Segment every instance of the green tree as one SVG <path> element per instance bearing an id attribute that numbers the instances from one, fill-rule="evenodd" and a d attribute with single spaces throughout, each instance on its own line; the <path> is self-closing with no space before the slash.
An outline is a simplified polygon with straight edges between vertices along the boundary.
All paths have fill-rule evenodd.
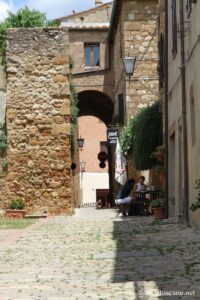
<path id="1" fill-rule="evenodd" d="M 5 41 L 5 33 L 6 29 L 11 28 L 24 28 L 45 27 L 53 27 L 58 26 L 58 23 L 53 21 L 48 21 L 46 17 L 46 14 L 36 10 L 31 10 L 27 7 L 24 7 L 16 12 L 15 14 L 11 12 L 8 12 L 8 16 L 5 20 L 0 23 L 0 57 L 1 63 L 4 63 L 5 53 L 6 42 Z"/>

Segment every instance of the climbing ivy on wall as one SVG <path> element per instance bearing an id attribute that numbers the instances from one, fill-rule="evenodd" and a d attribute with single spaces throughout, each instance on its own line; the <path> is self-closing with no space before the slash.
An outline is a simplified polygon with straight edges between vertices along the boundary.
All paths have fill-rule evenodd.
<path id="1" fill-rule="evenodd" d="M 70 130 L 71 146 L 71 150 L 72 158 L 74 158 L 76 149 L 76 130 L 78 114 L 78 110 L 77 105 L 78 101 L 78 97 L 74 83 L 72 77 L 71 72 L 73 68 L 73 61 L 71 57 L 69 57 L 69 62 L 70 72 L 69 76 L 70 94 L 70 118 L 71 126 Z"/>
<path id="2" fill-rule="evenodd" d="M 16 12 L 15 14 L 11 12 L 8 12 L 8 16 L 4 21 L 0 22 L 0 64 L 4 64 L 5 60 L 6 38 L 6 29 L 11 28 L 20 28 L 20 27 L 24 28 L 45 27 L 55 27 L 59 25 L 59 23 L 54 21 L 48 21 L 46 17 L 46 14 L 36 10 L 29 10 L 29 8 L 28 7 L 24 7 Z"/>
<path id="3" fill-rule="evenodd" d="M 120 140 L 122 145 L 122 149 L 127 158 L 133 158 L 135 165 L 138 170 L 143 170 L 150 169 L 157 164 L 156 159 L 151 155 L 156 149 L 157 146 L 161 145 L 163 141 L 162 122 L 162 117 L 160 109 L 160 103 L 157 101 L 151 106 L 144 108 L 135 116 L 131 118 L 129 122 L 127 127 L 125 127 L 121 134 Z"/>
<path id="4" fill-rule="evenodd" d="M 3 171 L 8 167 L 8 163 L 6 159 L 7 147 L 7 141 L 6 130 L 5 125 L 0 124 L 0 154 L 1 168 L 0 175 L 2 175 L 2 171 Z"/>
<path id="5" fill-rule="evenodd" d="M 4 127 L 1 123 L 0 126 L 0 157 L 4 157 L 6 155 L 7 145 L 7 138 L 5 132 Z"/>

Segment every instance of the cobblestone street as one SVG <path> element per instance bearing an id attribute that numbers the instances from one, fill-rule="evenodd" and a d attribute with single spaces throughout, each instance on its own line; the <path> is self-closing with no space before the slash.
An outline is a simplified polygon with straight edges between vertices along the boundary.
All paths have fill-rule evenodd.
<path id="1" fill-rule="evenodd" d="M 0 300 L 38 300 L 97 299 L 101 300 L 114 299 L 149 300 L 160 299 L 200 299 L 200 288 L 199 284 L 200 272 L 200 262 L 199 258 L 200 244 L 200 235 L 191 228 L 180 227 L 169 220 L 156 223 L 152 217 L 142 218 L 138 217 L 116 218 L 116 210 L 96 210 L 92 208 L 86 208 L 77 211 L 73 217 L 56 217 L 39 221 L 24 230 L 0 230 Z M 159 291 L 190 292 L 190 296 L 175 296 L 167 297 L 157 295 Z"/>

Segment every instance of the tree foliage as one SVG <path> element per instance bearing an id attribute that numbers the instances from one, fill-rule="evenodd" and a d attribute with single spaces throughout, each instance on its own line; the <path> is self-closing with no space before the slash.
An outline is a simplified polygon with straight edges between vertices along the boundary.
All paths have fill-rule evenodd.
<path id="1" fill-rule="evenodd" d="M 135 116 L 131 118 L 128 125 L 124 130 L 121 135 L 121 139 L 122 149 L 124 153 L 127 157 L 133 157 L 135 165 L 138 170 L 142 170 L 151 169 L 156 163 L 156 159 L 151 155 L 156 149 L 157 146 L 163 144 L 162 118 L 160 110 L 160 106 L 159 102 L 155 102 L 153 105 L 143 109 Z"/>
<path id="2" fill-rule="evenodd" d="M 8 16 L 5 20 L 0 23 L 0 53 L 1 63 L 4 63 L 5 51 L 6 44 L 5 39 L 5 33 L 6 29 L 13 28 L 25 28 L 46 27 L 51 26 L 53 27 L 58 26 L 58 23 L 53 21 L 48 21 L 46 17 L 46 14 L 36 10 L 31 10 L 27 7 L 24 7 L 16 12 L 15 14 L 11 12 L 8 12 Z"/>

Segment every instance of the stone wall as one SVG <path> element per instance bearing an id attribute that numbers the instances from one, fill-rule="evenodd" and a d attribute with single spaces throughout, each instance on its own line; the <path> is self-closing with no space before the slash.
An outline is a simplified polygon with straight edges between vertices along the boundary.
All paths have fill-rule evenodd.
<path id="1" fill-rule="evenodd" d="M 123 3 L 118 23 L 118 27 L 116 31 L 114 43 L 115 59 L 115 95 L 116 103 L 119 94 L 123 93 L 126 97 L 126 102 L 127 120 L 131 115 L 135 115 L 139 109 L 150 104 L 158 99 L 158 77 L 157 73 L 158 57 L 157 26 L 158 12 L 157 1 L 152 0 L 138 1 L 133 1 L 125 0 Z M 127 56 L 135 56 L 137 59 L 134 74 L 131 79 L 130 85 L 127 78 L 125 86 L 124 87 L 125 79 L 125 75 L 122 66 L 122 57 Z"/>
<path id="2" fill-rule="evenodd" d="M 27 213 L 36 214 L 47 212 L 51 215 L 56 214 L 71 213 L 73 209 L 74 205 L 71 195 L 72 195 L 70 167 L 71 163 L 70 150 L 70 111 L 69 88 L 67 76 L 69 72 L 68 58 L 69 56 L 68 31 L 64 29 L 40 29 L 13 29 L 7 31 L 7 107 L 7 120 L 8 142 L 7 160 L 9 164 L 6 176 L 0 180 L 0 198 L 2 206 L 19 196 L 25 198 Z"/>
<path id="3" fill-rule="evenodd" d="M 58 19 L 60 22 L 61 20 L 61 25 L 64 26 L 70 23 L 76 24 L 75 23 L 79 24 L 94 23 L 106 23 L 110 21 L 110 18 L 112 10 L 112 3 L 106 3 L 103 5 L 94 7 L 94 8 L 88 10 L 81 13 L 72 14 L 72 15 Z"/>

